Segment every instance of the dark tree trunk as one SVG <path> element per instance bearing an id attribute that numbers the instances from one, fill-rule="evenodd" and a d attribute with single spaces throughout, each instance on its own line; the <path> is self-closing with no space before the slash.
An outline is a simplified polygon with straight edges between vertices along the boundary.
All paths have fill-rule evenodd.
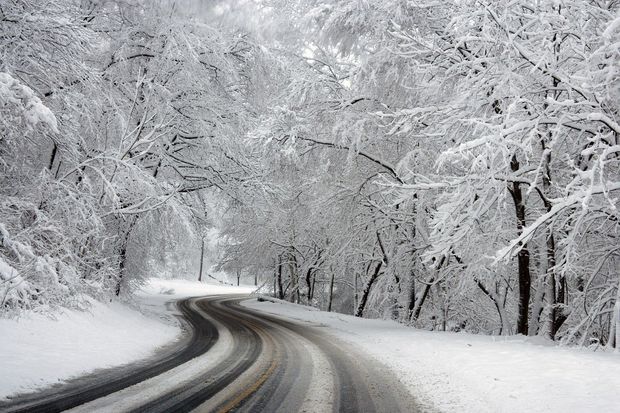
<path id="1" fill-rule="evenodd" d="M 53 146 L 49 162 L 48 167 L 48 169 L 51 173 L 54 164 L 57 152 L 57 145 L 55 142 L 51 142 L 53 143 Z"/>
<path id="2" fill-rule="evenodd" d="M 551 339 L 554 339 L 556 333 L 559 328 L 557 324 L 557 315 L 558 315 L 556 287 L 555 268 L 556 263 L 555 256 L 555 241 L 551 229 L 548 229 L 546 238 L 547 276 L 548 289 L 547 290 L 549 296 L 548 298 L 551 304 L 551 324 L 549 334 Z"/>
<path id="3" fill-rule="evenodd" d="M 557 333 L 567 318 L 562 308 L 565 298 L 565 287 L 566 283 L 565 279 L 562 275 L 558 283 L 556 276 L 556 245 L 553 231 L 550 226 L 546 232 L 546 246 L 547 268 L 546 272 L 548 287 L 549 300 L 551 304 L 550 321 L 550 329 L 549 334 L 551 339 L 555 339 Z M 544 158 L 544 172 L 542 178 L 544 194 L 539 192 L 539 193 L 547 212 L 551 211 L 552 205 L 548 198 L 548 194 L 551 186 L 551 173 L 550 168 L 551 158 L 551 154 L 547 149 L 545 140 L 541 138 L 543 152 L 545 153 Z"/>
<path id="4" fill-rule="evenodd" d="M 202 281 L 203 269 L 204 248 L 204 237 L 202 237 L 201 248 L 200 264 L 199 269 L 199 274 L 198 281 L 200 282 Z"/>
<path id="5" fill-rule="evenodd" d="M 414 308 L 411 315 L 411 321 L 417 321 L 420 315 L 421 310 L 430 290 L 431 283 L 434 281 L 434 277 L 431 277 L 429 281 L 425 283 L 421 293 L 415 303 Z"/>
<path id="6" fill-rule="evenodd" d="M 315 294 L 316 282 L 316 270 L 313 274 L 311 286 L 311 299 L 313 299 Z"/>
<path id="7" fill-rule="evenodd" d="M 319 252 L 314 262 L 308 269 L 305 276 L 305 280 L 307 289 L 307 303 L 309 306 L 314 295 L 314 281 L 316 277 L 316 273 L 318 270 L 319 265 L 321 261 L 321 253 Z"/>
<path id="8" fill-rule="evenodd" d="M 125 269 L 126 257 L 126 253 L 127 249 L 125 244 L 119 251 L 119 271 L 118 278 L 116 282 L 115 291 L 114 291 L 116 296 L 120 296 L 122 283 Z"/>
<path id="9" fill-rule="evenodd" d="M 132 230 L 137 220 L 135 216 L 131 216 L 131 221 L 128 226 L 121 239 L 121 242 L 118 249 L 119 261 L 119 270 L 118 277 L 116 282 L 115 291 L 115 296 L 120 296 L 121 292 L 123 279 L 125 271 L 127 255 L 128 241 Z"/>
<path id="10" fill-rule="evenodd" d="M 289 266 L 288 264 L 290 275 L 290 280 L 292 289 L 291 290 L 290 301 L 299 304 L 300 302 L 300 289 L 299 280 L 298 265 L 296 256 L 293 252 L 289 252 Z"/>
<path id="11" fill-rule="evenodd" d="M 311 282 L 312 268 L 309 268 L 306 273 L 305 277 L 305 281 L 307 290 L 307 304 L 309 305 L 312 299 L 312 284 Z"/>
<path id="12" fill-rule="evenodd" d="M 416 297 L 416 286 L 414 274 L 413 269 L 410 276 L 411 280 L 410 284 L 408 300 L 408 313 L 411 314 L 414 309 L 415 305 Z"/>
<path id="13" fill-rule="evenodd" d="M 278 288 L 277 295 L 279 299 L 284 299 L 284 293 L 282 281 L 282 255 L 278 256 L 278 261 L 276 275 L 277 273 L 276 280 L 277 286 Z"/>
<path id="14" fill-rule="evenodd" d="M 382 254 L 382 259 L 377 265 L 372 275 L 368 278 L 366 282 L 359 301 L 355 314 L 358 317 L 362 317 L 370 291 L 374 283 L 378 277 L 382 268 L 385 263 L 386 267 L 388 264 L 388 257 L 386 252 L 379 232 L 377 230 L 376 235 L 377 239 L 377 243 Z M 366 268 L 370 268 L 370 265 Z"/>
<path id="15" fill-rule="evenodd" d="M 431 284 L 434 282 L 435 278 L 433 275 L 428 281 L 424 282 L 424 286 L 421 293 L 417 298 L 413 304 L 413 308 L 410 312 L 410 320 L 414 322 L 418 320 L 423 306 L 428 296 L 430 290 Z M 446 257 L 444 255 L 437 266 L 437 271 L 439 271 L 446 261 Z M 457 260 L 460 261 L 460 260 L 457 256 Z M 410 308 L 412 304 L 410 301 Z"/>
<path id="16" fill-rule="evenodd" d="M 330 268 L 330 273 L 331 275 L 330 280 L 329 291 L 328 304 L 327 311 L 330 312 L 332 311 L 333 295 L 334 283 L 335 275 L 333 269 Z"/>
<path id="17" fill-rule="evenodd" d="M 354 302 L 353 313 L 356 309 L 358 304 L 358 274 L 355 270 L 354 273 L 354 294 L 353 296 Z"/>
<path id="18" fill-rule="evenodd" d="M 521 244 L 521 248 L 517 255 L 518 269 L 518 274 L 519 292 L 518 305 L 517 334 L 528 335 L 529 308 L 531 288 L 531 277 L 529 265 L 530 261 L 529 251 L 526 244 Z M 514 202 L 517 222 L 517 234 L 521 235 L 526 223 L 526 211 L 521 184 L 515 181 L 509 189 Z M 511 161 L 511 170 L 515 172 L 519 170 L 520 166 L 515 154 Z"/>
<path id="19" fill-rule="evenodd" d="M 380 261 L 375 268 L 372 274 L 368 279 L 365 284 L 361 294 L 357 308 L 354 315 L 357 317 L 362 317 L 367 302 L 368 296 L 372 287 L 374 283 L 378 277 L 380 272 L 383 265 L 383 261 Z"/>
<path id="20" fill-rule="evenodd" d="M 125 241 L 119 252 L 119 273 L 115 288 L 115 295 L 120 297 L 122 283 L 125 267 L 127 246 Z"/>

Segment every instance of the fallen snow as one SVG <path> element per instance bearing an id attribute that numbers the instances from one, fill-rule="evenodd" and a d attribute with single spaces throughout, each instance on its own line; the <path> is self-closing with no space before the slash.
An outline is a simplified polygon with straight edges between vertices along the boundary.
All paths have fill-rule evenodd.
<path id="1" fill-rule="evenodd" d="M 327 327 L 323 330 L 358 346 L 392 370 L 426 409 L 447 412 L 500 412 L 505 413 L 530 411 L 541 412 L 620 412 L 620 355 L 616 353 L 594 353 L 589 350 L 559 347 L 520 336 L 506 338 L 473 335 L 464 333 L 430 332 L 410 328 L 391 321 L 361 319 L 341 314 L 323 312 L 312 308 L 281 302 L 262 302 L 252 299 L 242 303 L 247 307 Z"/>
<path id="2" fill-rule="evenodd" d="M 286 303 L 259 302 L 254 299 L 243 302 L 249 307 L 322 326 L 323 330 L 357 346 L 390 368 L 428 410 L 475 412 L 552 412 L 619 411 L 620 402 L 620 354 L 558 347 L 522 337 L 499 338 L 458 333 L 427 332 L 406 327 L 390 321 L 362 319 Z M 180 330 L 174 318 L 175 308 L 167 303 L 173 300 L 191 296 L 250 293 L 255 287 L 203 284 L 189 281 L 152 279 L 137 296 L 139 310 L 117 303 L 106 305 L 94 302 L 89 312 L 65 311 L 53 320 L 36 314 L 16 320 L 0 320 L 0 390 L 0 398 L 18 392 L 36 389 L 100 368 L 116 366 L 150 356 L 158 347 L 179 338 Z"/>
<path id="3" fill-rule="evenodd" d="M 258 287 L 244 285 L 236 286 L 224 284 L 206 283 L 200 283 L 195 281 L 183 280 L 170 280 L 151 278 L 137 295 L 140 297 L 167 297 L 170 299 L 178 299 L 187 297 L 212 295 L 235 294 L 248 294 L 253 292 Z"/>
<path id="4" fill-rule="evenodd" d="M 204 284 L 181 280 L 166 280 L 152 279 L 137 295 L 137 309 L 120 303 L 103 304 L 93 301 L 89 311 L 66 310 L 52 318 L 35 314 L 25 315 L 18 319 L 0 319 L 0 399 L 15 393 L 31 391 L 51 385 L 67 379 L 85 374 L 99 368 L 114 367 L 151 356 L 158 348 L 179 338 L 181 331 L 174 315 L 177 311 L 169 302 L 178 299 L 193 296 L 225 294 L 248 294 L 254 287 L 235 287 L 222 285 Z"/>
<path id="5" fill-rule="evenodd" d="M 42 315 L 33 315 L 14 320 L 0 319 L 0 371 L 11 373 L 0 375 L 0 398 L 13 393 L 31 390 L 102 367 L 116 366 L 149 356 L 155 348 L 175 339 L 181 331 L 173 325 L 164 324 L 137 311 L 118 303 L 106 305 L 94 301 L 89 313 L 75 310 L 65 311 L 54 320 Z"/>

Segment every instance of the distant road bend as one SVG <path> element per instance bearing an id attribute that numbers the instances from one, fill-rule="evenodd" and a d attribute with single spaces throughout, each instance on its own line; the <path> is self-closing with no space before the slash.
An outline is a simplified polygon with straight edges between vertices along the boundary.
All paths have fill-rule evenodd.
<path id="1" fill-rule="evenodd" d="M 319 326 L 299 323 L 264 314 L 238 305 L 247 296 L 214 296 L 182 300 L 176 303 L 191 332 L 184 340 L 162 350 L 156 358 L 119 368 L 101 371 L 44 392 L 20 396 L 0 404 L 2 412 L 152 412 L 328 412 L 416 412 L 418 408 L 406 389 L 382 366 L 348 345 L 324 333 Z"/>

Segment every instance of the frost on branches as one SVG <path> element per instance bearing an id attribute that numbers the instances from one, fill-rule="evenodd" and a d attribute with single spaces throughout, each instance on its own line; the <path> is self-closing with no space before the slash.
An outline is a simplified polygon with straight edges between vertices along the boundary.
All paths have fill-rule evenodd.
<path id="1" fill-rule="evenodd" d="M 176 13 L 172 4 L 150 5 L 66 0 L 35 2 L 16 0 L 0 6 L 0 156 L 0 310 L 3 315 L 13 315 L 25 308 L 43 312 L 56 305 L 80 305 L 85 294 L 103 300 L 128 296 L 146 277 L 158 272 L 179 272 L 192 277 L 199 257 L 200 234 L 211 224 L 205 217 L 210 191 L 215 190 L 233 192 L 241 157 L 234 139 L 244 134 L 251 114 L 246 100 L 252 96 L 251 78 L 257 51 L 243 32 L 212 27 Z"/>
<path id="2" fill-rule="evenodd" d="M 389 317 L 430 329 L 466 330 L 488 334 L 539 335 L 566 343 L 617 347 L 620 251 L 618 247 L 620 192 L 620 68 L 618 4 L 614 2 L 479 2 L 321 1 L 277 1 L 276 29 L 286 33 L 292 45 L 274 39 L 276 46 L 288 50 L 275 63 L 283 85 L 249 142 L 259 143 L 269 162 L 262 173 L 272 177 L 267 190 L 260 188 L 253 196 L 250 209 L 238 206 L 236 219 L 228 222 L 235 241 L 229 245 L 229 258 L 235 263 L 271 278 L 273 294 L 300 302 L 366 316 Z M 236 257 L 261 257 L 251 263 Z M 248 240 L 268 240 L 259 245 Z"/>
<path id="3" fill-rule="evenodd" d="M 0 108 L 2 112 L 0 144 L 0 206 L 3 310 L 62 301 L 76 291 L 107 298 L 127 294 L 150 272 L 172 273 L 173 267 L 201 277 L 205 245 L 219 245 L 217 268 L 251 279 L 279 298 L 365 317 L 389 318 L 426 329 L 540 336 L 563 343 L 616 349 L 619 344 L 620 224 L 620 26 L 618 2 L 551 1 L 433 1 L 283 0 L 247 2 L 195 16 L 180 13 L 170 4 L 77 1 L 29 2 L 17 0 L 0 7 Z M 218 232 L 219 240 L 204 238 Z"/>

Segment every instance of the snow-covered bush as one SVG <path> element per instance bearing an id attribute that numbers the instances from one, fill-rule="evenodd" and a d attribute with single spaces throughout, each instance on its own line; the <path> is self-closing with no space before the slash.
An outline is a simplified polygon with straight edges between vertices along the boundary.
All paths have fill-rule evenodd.
<path id="1" fill-rule="evenodd" d="M 88 209 L 83 201 L 75 200 L 53 187 L 53 182 L 46 185 L 49 192 L 43 192 L 37 203 L 5 195 L 0 202 L 0 312 L 7 312 L 20 309 L 34 309 L 57 305 L 74 306 L 82 303 L 83 294 L 101 298 L 106 290 L 114 273 L 110 262 L 99 255 L 98 243 L 102 242 L 100 221 Z"/>

